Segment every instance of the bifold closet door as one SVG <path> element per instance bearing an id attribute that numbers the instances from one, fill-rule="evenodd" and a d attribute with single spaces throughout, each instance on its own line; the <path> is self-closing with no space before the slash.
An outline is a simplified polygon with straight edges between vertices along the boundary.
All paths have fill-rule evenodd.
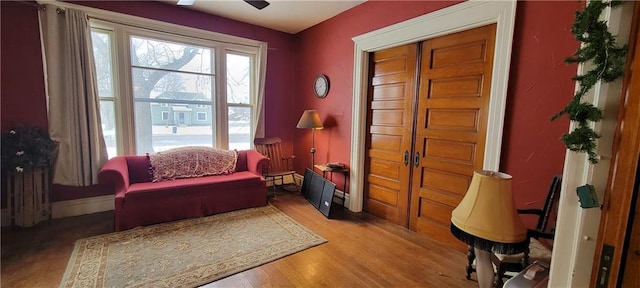
<path id="1" fill-rule="evenodd" d="M 409 191 L 411 166 L 409 162 L 412 146 L 413 110 L 416 87 L 417 44 L 412 44 L 371 53 L 370 58 L 370 87 L 368 95 L 369 99 L 367 145 L 365 169 L 364 207 L 365 211 L 397 224 L 408 227 Z"/>
<path id="2" fill-rule="evenodd" d="M 424 41 L 421 56 L 417 115 L 414 145 L 414 168 L 412 172 L 410 229 L 434 239 L 463 245 L 453 237 L 449 231 L 451 212 L 459 203 L 467 191 L 474 169 L 483 169 L 483 164 L 491 83 L 496 24 L 494 24 Z"/>

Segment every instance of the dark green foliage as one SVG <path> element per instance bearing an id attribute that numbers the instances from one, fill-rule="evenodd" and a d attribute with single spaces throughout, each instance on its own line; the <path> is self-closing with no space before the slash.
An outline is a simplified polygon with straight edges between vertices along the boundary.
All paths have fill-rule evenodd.
<path id="1" fill-rule="evenodd" d="M 616 42 L 616 37 L 609 32 L 606 21 L 601 21 L 599 18 L 605 8 L 618 6 L 623 3 L 620 1 L 597 1 L 593 0 L 581 11 L 576 12 L 576 20 L 571 30 L 577 40 L 582 42 L 582 47 L 577 50 L 572 57 L 565 59 L 565 63 L 579 63 L 592 62 L 593 68 L 582 75 L 577 75 L 572 79 L 579 83 L 579 88 L 572 99 L 566 107 L 551 118 L 552 121 L 566 113 L 570 120 L 578 122 L 579 126 L 573 132 L 563 135 L 562 139 L 569 150 L 588 153 L 590 162 L 594 164 L 598 162 L 595 152 L 596 145 L 595 140 L 600 137 L 589 125 L 589 121 L 596 122 L 602 120 L 602 110 L 589 103 L 581 102 L 582 98 L 598 81 L 609 82 L 614 81 L 623 75 L 627 50 L 627 46 L 617 47 Z"/>
<path id="2" fill-rule="evenodd" d="M 566 134 L 562 136 L 562 140 L 567 148 L 571 150 L 576 152 L 587 153 L 589 157 L 589 161 L 594 164 L 598 162 L 597 156 L 594 151 L 596 147 L 595 140 L 600 137 L 594 130 L 587 126 L 580 126 L 574 130 L 570 133 Z"/>
<path id="3" fill-rule="evenodd" d="M 7 132 L 2 133 L 1 144 L 1 154 L 2 168 L 20 172 L 24 170 L 35 168 L 46 168 L 52 165 L 53 154 L 58 144 L 49 138 L 48 133 L 37 127 L 21 127 L 12 129 Z"/>

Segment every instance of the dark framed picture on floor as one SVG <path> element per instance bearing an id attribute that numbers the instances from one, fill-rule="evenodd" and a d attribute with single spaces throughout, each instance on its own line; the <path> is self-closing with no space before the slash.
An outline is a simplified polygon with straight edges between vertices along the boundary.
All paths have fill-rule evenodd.
<path id="1" fill-rule="evenodd" d="M 306 197 L 311 204 L 318 209 L 319 209 L 322 196 L 322 194 L 325 182 L 323 177 L 315 173 L 313 173 L 311 180 L 309 189 L 308 193 Z"/>
<path id="2" fill-rule="evenodd" d="M 304 175 L 303 181 L 301 189 L 301 194 L 306 197 L 307 193 L 308 194 L 311 181 L 311 179 L 315 173 L 310 169 L 308 168 L 306 168 Z"/>
<path id="3" fill-rule="evenodd" d="M 320 175 L 307 168 L 304 177 L 301 189 L 301 193 L 308 201 L 312 205 L 328 218 L 329 218 L 334 193 L 336 188 L 335 184 L 329 181 Z"/>
<path id="4" fill-rule="evenodd" d="M 336 186 L 334 183 L 325 180 L 320 203 L 319 211 L 327 217 L 329 217 L 332 203 Z"/>

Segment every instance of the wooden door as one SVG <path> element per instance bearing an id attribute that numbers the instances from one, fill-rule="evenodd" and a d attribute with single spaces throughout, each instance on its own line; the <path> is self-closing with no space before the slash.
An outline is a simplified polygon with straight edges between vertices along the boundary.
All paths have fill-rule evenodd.
<path id="1" fill-rule="evenodd" d="M 458 204 L 468 189 L 474 170 L 483 168 L 483 164 L 493 61 L 496 24 L 485 26 L 425 41 L 421 53 L 421 68 L 419 84 L 417 119 L 415 134 L 414 169 L 412 179 L 410 228 L 433 239 L 460 244 L 460 248 L 465 247 L 450 234 L 450 227 L 451 212 Z"/>
<path id="2" fill-rule="evenodd" d="M 639 199 L 640 179 L 640 140 L 638 133 L 640 129 L 640 5 L 635 4 L 634 13 L 626 67 L 616 129 L 613 142 L 613 157 L 609 171 L 609 177 L 603 201 L 602 213 L 596 250 L 591 276 L 591 287 L 640 287 L 640 230 L 640 203 Z M 613 248 L 611 255 L 603 255 L 605 245 Z M 612 260 L 606 261 L 606 257 Z"/>
<path id="3" fill-rule="evenodd" d="M 407 227 L 408 221 L 410 165 L 405 162 L 405 154 L 411 154 L 413 118 L 413 109 L 415 93 L 417 45 L 411 44 L 376 52 L 371 54 L 370 87 L 368 95 L 369 99 L 367 146 L 365 169 L 364 206 L 365 211 L 389 221 Z"/>

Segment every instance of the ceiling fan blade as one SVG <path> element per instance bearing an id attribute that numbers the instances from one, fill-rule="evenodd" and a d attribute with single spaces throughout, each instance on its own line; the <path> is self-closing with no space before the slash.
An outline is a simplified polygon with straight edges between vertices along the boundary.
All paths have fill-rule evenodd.
<path id="1" fill-rule="evenodd" d="M 185 6 L 192 5 L 196 1 L 194 0 L 178 0 L 177 5 Z"/>
<path id="2" fill-rule="evenodd" d="M 262 0 L 245 0 L 243 1 L 251 5 L 259 10 L 261 10 L 268 6 L 270 3 L 266 1 Z"/>

